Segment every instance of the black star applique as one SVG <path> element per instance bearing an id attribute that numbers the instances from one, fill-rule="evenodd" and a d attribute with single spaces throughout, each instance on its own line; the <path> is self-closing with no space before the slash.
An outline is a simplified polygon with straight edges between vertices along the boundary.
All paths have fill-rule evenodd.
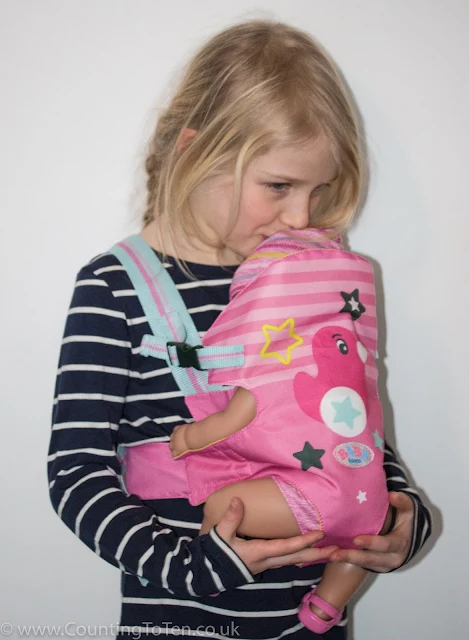
<path id="1" fill-rule="evenodd" d="M 356 289 L 350 294 L 340 291 L 342 297 L 346 303 L 344 307 L 339 312 L 347 312 L 351 314 L 352 320 L 358 319 L 366 310 L 364 306 L 359 300 L 359 290 Z"/>
<path id="2" fill-rule="evenodd" d="M 297 452 L 293 453 L 294 457 L 301 461 L 302 465 L 302 470 L 307 470 L 311 467 L 315 467 L 321 469 L 323 468 L 320 458 L 325 454 L 325 450 L 319 449 L 315 449 L 309 442 L 305 442 L 304 446 L 302 451 Z"/>

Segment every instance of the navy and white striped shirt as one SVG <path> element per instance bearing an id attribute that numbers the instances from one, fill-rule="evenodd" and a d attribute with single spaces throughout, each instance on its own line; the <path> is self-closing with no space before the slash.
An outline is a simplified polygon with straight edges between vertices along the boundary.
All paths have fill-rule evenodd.
<path id="1" fill-rule="evenodd" d="M 48 461 L 51 501 L 60 518 L 90 549 L 122 571 L 122 611 L 118 639 L 138 634 L 175 635 L 182 626 L 186 635 L 211 638 L 274 639 L 285 637 L 308 640 L 316 636 L 302 627 L 297 618 L 297 608 L 305 592 L 320 579 L 324 565 L 275 569 L 253 576 L 233 551 L 214 531 L 204 536 L 197 536 L 203 513 L 202 506 L 192 507 L 185 498 L 145 501 L 122 490 L 120 481 L 121 469 L 116 450 L 118 445 L 132 446 L 145 442 L 167 443 L 174 426 L 192 420 L 165 361 L 140 356 L 140 344 L 143 334 L 151 332 L 141 306 L 126 272 L 114 256 L 106 253 L 93 260 L 79 272 L 66 324 L 60 358 L 53 412 L 53 424 Z M 166 265 L 201 335 L 209 328 L 228 301 L 229 286 L 234 269 L 187 263 L 197 280 L 190 280 L 170 258 Z M 387 446 L 385 452 L 385 467 L 389 490 L 405 491 L 413 500 L 416 508 L 412 543 L 406 562 L 416 554 L 430 534 L 431 524 L 429 513 L 407 481 L 393 451 Z M 346 619 L 326 634 L 329 640 L 345 640 Z M 144 587 L 139 577 L 149 582 Z M 221 591 L 217 598 L 209 595 Z"/>

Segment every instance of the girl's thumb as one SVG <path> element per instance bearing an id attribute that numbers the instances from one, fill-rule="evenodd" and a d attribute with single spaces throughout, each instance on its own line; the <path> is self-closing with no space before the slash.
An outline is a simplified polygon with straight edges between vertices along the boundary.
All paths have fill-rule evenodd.
<path id="1" fill-rule="evenodd" d="M 242 521 L 244 513 L 244 507 L 242 502 L 239 498 L 233 497 L 223 518 L 216 527 L 217 532 L 220 537 L 226 541 L 227 541 L 236 535 L 236 532 Z"/>

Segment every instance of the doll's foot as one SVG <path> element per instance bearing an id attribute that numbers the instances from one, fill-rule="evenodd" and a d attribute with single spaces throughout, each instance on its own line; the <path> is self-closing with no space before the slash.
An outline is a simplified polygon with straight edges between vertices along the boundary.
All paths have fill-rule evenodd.
<path id="1" fill-rule="evenodd" d="M 343 609 L 340 611 L 324 600 L 315 594 L 316 588 L 314 588 L 304 596 L 301 603 L 298 614 L 299 619 L 306 628 L 318 634 L 323 634 L 340 621 L 343 613 Z M 316 610 L 315 612 L 312 607 Z"/>

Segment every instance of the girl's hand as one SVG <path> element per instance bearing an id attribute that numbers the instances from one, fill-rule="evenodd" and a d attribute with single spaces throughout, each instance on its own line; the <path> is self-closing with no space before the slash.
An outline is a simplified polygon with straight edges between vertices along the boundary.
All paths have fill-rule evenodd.
<path id="1" fill-rule="evenodd" d="M 181 454 L 189 449 L 187 445 L 187 430 L 190 425 L 184 424 L 176 426 L 172 432 L 170 439 L 169 446 L 171 454 L 173 458 Z"/>
<path id="2" fill-rule="evenodd" d="M 332 553 L 330 560 L 334 562 L 347 562 L 377 572 L 388 572 L 401 566 L 406 559 L 411 543 L 413 529 L 414 507 L 412 499 L 403 492 L 390 492 L 389 496 L 390 504 L 396 508 L 397 512 L 395 524 L 393 529 L 388 535 L 360 535 L 354 539 L 354 543 L 364 550 L 340 549 Z"/>
<path id="3" fill-rule="evenodd" d="M 237 537 L 236 532 L 240 525 L 244 514 L 244 507 L 242 501 L 238 498 L 233 498 L 224 517 L 216 527 L 217 533 L 235 552 L 253 575 L 272 568 L 278 568 L 283 566 L 325 560 L 339 547 L 331 546 L 320 548 L 314 548 L 313 545 L 325 535 L 320 531 L 316 531 L 286 539 L 260 540 L 247 540 Z"/>

